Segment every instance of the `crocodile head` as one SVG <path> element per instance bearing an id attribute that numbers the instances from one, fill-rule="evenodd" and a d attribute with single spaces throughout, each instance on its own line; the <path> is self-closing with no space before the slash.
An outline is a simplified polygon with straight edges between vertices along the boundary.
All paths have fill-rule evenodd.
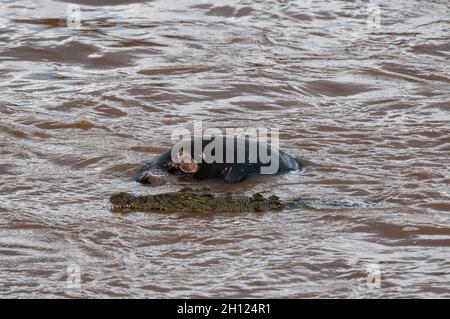
<path id="1" fill-rule="evenodd" d="M 133 200 L 134 196 L 128 193 L 122 192 L 121 193 L 113 195 L 110 197 L 110 201 L 113 206 L 113 208 L 120 208 L 124 209 L 127 208 L 131 208 L 132 198 Z"/>

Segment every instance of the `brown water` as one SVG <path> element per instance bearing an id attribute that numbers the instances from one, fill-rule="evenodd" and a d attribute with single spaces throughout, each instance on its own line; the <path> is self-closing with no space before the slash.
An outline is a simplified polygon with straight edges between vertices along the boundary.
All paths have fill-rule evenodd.
<path id="1" fill-rule="evenodd" d="M 75 29 L 66 26 L 67 1 L 0 1 L 0 179 L 0 297 L 432 297 L 450 297 L 450 215 L 449 192 L 450 123 L 450 1 L 372 1 L 381 8 L 380 27 L 366 24 L 367 1 L 220 1 L 168 1 L 72 0 L 81 5 L 81 28 Z M 111 214 L 107 199 L 113 192 L 126 191 L 143 194 L 178 189 L 184 181 L 154 189 L 142 186 L 130 180 L 133 169 L 172 145 L 170 135 L 175 128 L 188 127 L 201 118 L 208 127 L 279 127 L 283 149 L 301 159 L 307 170 L 279 177 L 250 180 L 236 186 L 212 185 L 216 190 L 259 191 L 287 198 L 300 197 L 374 202 L 374 207 L 352 208 L 320 207 L 262 214 Z M 81 269 L 81 287 L 67 285 L 67 266 L 75 264 Z M 381 272 L 381 288 L 367 285 L 369 264 L 376 264 Z"/>

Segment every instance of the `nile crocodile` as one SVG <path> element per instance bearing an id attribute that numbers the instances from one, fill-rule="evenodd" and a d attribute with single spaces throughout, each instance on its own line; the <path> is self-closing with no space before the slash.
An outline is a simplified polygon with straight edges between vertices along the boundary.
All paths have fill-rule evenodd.
<path id="1" fill-rule="evenodd" d="M 192 212 L 259 212 L 273 210 L 282 210 L 284 205 L 277 196 L 271 196 L 267 198 L 256 192 L 253 196 L 248 196 L 240 194 L 226 193 L 216 193 L 206 189 L 194 190 L 189 188 L 185 188 L 179 191 L 153 195 L 135 195 L 128 193 L 120 193 L 111 196 L 110 201 L 113 205 L 113 209 L 126 210 L 161 211 Z"/>
<path id="2" fill-rule="evenodd" d="M 265 197 L 258 192 L 250 196 L 242 194 L 213 192 L 211 189 L 197 189 L 185 188 L 179 191 L 153 195 L 135 195 L 124 192 L 110 196 L 113 211 L 149 211 L 172 212 L 254 212 L 277 211 L 294 208 L 303 207 L 317 208 L 324 207 L 367 207 L 368 203 L 359 203 L 343 200 L 323 200 L 301 199 L 290 200 L 284 201 L 276 196 Z"/>

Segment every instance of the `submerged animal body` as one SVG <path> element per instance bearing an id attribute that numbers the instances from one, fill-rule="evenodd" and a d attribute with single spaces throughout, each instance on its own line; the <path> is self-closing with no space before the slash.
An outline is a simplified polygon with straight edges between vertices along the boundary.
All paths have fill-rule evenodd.
<path id="1" fill-rule="evenodd" d="M 171 150 L 166 152 L 144 166 L 136 176 L 136 180 L 143 184 L 160 185 L 163 175 L 170 174 L 189 176 L 201 180 L 218 180 L 229 183 L 236 183 L 242 181 L 250 176 L 268 174 L 277 174 L 302 168 L 299 162 L 288 154 L 262 142 L 234 137 L 219 136 L 208 139 L 202 138 L 183 140 L 174 146 Z"/>
<path id="2" fill-rule="evenodd" d="M 224 193 L 215 193 L 209 190 L 193 190 L 186 188 L 179 191 L 154 195 L 143 195 L 139 196 L 127 193 L 121 193 L 111 196 L 110 201 L 113 206 L 113 210 L 124 211 L 133 211 L 131 210 L 146 211 L 181 212 L 254 212 L 275 211 L 282 210 L 285 206 L 283 202 L 276 196 L 271 196 L 267 198 L 258 193 L 252 196 L 248 196 L 240 194 Z"/>

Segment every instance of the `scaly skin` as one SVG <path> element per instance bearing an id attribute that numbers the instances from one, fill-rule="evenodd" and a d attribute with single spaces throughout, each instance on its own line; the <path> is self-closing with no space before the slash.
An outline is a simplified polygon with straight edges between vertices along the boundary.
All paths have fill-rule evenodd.
<path id="1" fill-rule="evenodd" d="M 257 193 L 252 196 L 247 196 L 239 194 L 225 193 L 215 193 L 209 190 L 194 190 L 186 188 L 176 192 L 154 195 L 145 195 L 139 196 L 126 193 L 121 193 L 111 196 L 110 201 L 113 205 L 113 210 L 126 211 L 136 210 L 147 211 L 190 212 L 259 212 L 281 210 L 286 206 L 277 196 L 271 196 L 265 199 L 261 194 Z"/>

